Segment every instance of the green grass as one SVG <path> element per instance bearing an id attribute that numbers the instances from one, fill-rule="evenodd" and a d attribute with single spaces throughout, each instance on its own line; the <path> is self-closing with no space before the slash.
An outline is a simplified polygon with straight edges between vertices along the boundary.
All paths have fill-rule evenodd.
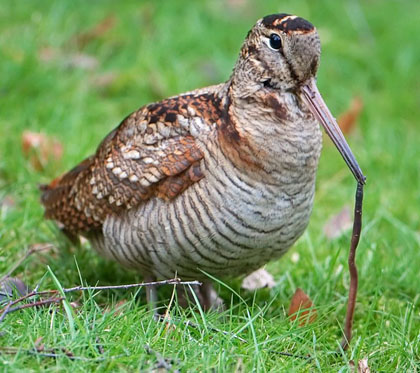
<path id="1" fill-rule="evenodd" d="M 317 24 L 323 43 L 323 55 L 318 77 L 319 87 L 334 114 L 342 113 L 355 95 L 361 96 L 365 106 L 357 129 L 348 139 L 368 179 L 365 194 L 363 234 L 358 253 L 360 284 L 352 344 L 348 353 L 338 357 L 331 354 L 340 339 L 348 286 L 347 259 L 350 233 L 329 242 L 321 230 L 327 219 L 347 204 L 353 205 L 355 182 L 334 147 L 326 140 L 318 174 L 316 199 L 310 227 L 287 256 L 268 266 L 278 284 L 272 289 L 250 293 L 239 289 L 239 280 L 228 283 L 242 298 L 220 285 L 221 295 L 230 306 L 224 314 L 189 312 L 173 307 L 171 313 L 175 320 L 192 320 L 199 328 L 186 327 L 181 321 L 172 331 L 154 322 L 145 304 L 144 289 L 134 292 L 106 292 L 67 296 L 69 301 L 77 301 L 81 306 L 73 311 L 55 307 L 23 310 L 9 315 L 0 325 L 0 366 L 2 371 L 75 370 L 137 371 L 157 368 L 158 355 L 145 353 L 145 345 L 171 361 L 173 368 L 182 371 L 233 371 L 242 365 L 245 371 L 348 371 L 348 360 L 369 357 L 369 364 L 374 371 L 418 371 L 420 362 L 420 288 L 418 275 L 420 266 L 420 155 L 419 151 L 420 83 L 420 38 L 418 32 L 420 1 L 258 1 L 91 1 L 3 0 L 0 10 L 0 273 L 6 273 L 33 243 L 52 242 L 58 249 L 29 257 L 13 274 L 34 287 L 43 277 L 42 289 L 58 288 L 47 268 L 48 264 L 63 288 L 85 283 L 116 284 L 140 281 L 140 277 L 100 258 L 85 243 L 78 251 L 62 237 L 53 223 L 43 220 L 37 185 L 48 181 L 92 153 L 100 140 L 128 114 L 142 105 L 177 93 L 226 80 L 229 76 L 244 36 L 258 17 L 280 11 L 299 14 Z M 58 138 L 64 145 L 64 157 L 39 171 L 22 155 L 21 136 L 24 130 L 42 132 Z M 316 323 L 301 328 L 287 319 L 287 309 L 295 287 L 301 287 L 310 295 L 319 311 Z M 115 18 L 115 26 L 79 50 L 69 39 L 111 15 Z M 40 336 L 46 348 L 64 348 L 90 361 L 72 360 L 64 356 L 54 359 L 25 353 Z M 93 56 L 99 64 L 91 70 L 69 66 L 69 57 L 78 52 Z M 310 364 L 301 359 L 281 356 L 273 351 L 285 351 L 315 357 Z M 38 56 L 48 48 L 60 55 L 44 63 Z M 3 347 L 14 347 L 22 351 L 17 354 L 1 353 Z M 126 299 L 122 312 L 114 313 L 115 304 Z M 167 287 L 161 297 L 169 302 L 172 290 Z M 97 337 L 105 350 L 103 356 L 97 351 Z M 113 79 L 102 87 L 97 81 L 109 77 Z M 232 337 L 234 332 L 248 341 L 244 343 Z M 299 261 L 292 260 L 292 253 L 299 253 Z M 212 328 L 230 332 L 226 336 Z M 15 202 L 7 208 L 5 200 Z"/>

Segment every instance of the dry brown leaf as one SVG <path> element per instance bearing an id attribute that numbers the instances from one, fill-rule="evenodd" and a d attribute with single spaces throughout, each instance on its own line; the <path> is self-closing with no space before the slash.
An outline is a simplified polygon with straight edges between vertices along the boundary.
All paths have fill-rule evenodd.
<path id="1" fill-rule="evenodd" d="M 38 55 L 39 61 L 46 64 L 51 63 L 57 63 L 65 67 L 70 68 L 77 68 L 87 70 L 92 70 L 98 67 L 99 63 L 98 59 L 94 56 L 79 52 L 75 53 L 68 53 L 49 47 L 44 47 L 39 50 Z"/>
<path id="2" fill-rule="evenodd" d="M 360 373 L 370 373 L 370 369 L 368 365 L 368 359 L 367 357 L 358 361 L 357 372 Z"/>
<path id="3" fill-rule="evenodd" d="M 6 195 L 1 199 L 0 200 L 0 209 L 5 209 L 6 211 L 12 209 L 16 206 L 16 202 L 12 196 L 10 195 Z"/>
<path id="4" fill-rule="evenodd" d="M 91 83 L 92 85 L 98 88 L 106 88 L 110 86 L 117 80 L 118 76 L 116 73 L 110 72 L 106 72 L 108 73 L 99 74 L 93 77 L 92 76 Z"/>
<path id="5" fill-rule="evenodd" d="M 175 323 L 171 322 L 171 318 L 172 319 L 170 315 L 168 315 L 168 311 L 167 309 L 166 314 L 164 320 L 165 324 L 166 322 L 165 331 L 167 333 L 171 333 L 175 331 L 176 331 L 177 327 L 176 327 Z"/>
<path id="6" fill-rule="evenodd" d="M 31 291 L 30 287 L 18 278 L 9 277 L 4 279 L 4 280 L 0 282 L 0 302 L 3 302 L 12 298 L 16 295 L 19 296 L 23 296 L 27 294 Z"/>
<path id="7" fill-rule="evenodd" d="M 116 23 L 116 19 L 114 15 L 110 15 L 103 19 L 98 23 L 96 25 L 85 31 L 75 35 L 71 38 L 71 42 L 76 44 L 79 49 L 83 48 L 85 46 L 93 40 L 101 37 L 108 31 L 114 27 Z"/>
<path id="8" fill-rule="evenodd" d="M 327 222 L 324 226 L 323 231 L 327 238 L 331 240 L 335 239 L 339 237 L 346 231 L 352 228 L 352 224 L 353 224 L 351 215 L 351 211 L 349 206 L 344 206 L 341 211 L 337 214 L 332 216 Z"/>
<path id="9" fill-rule="evenodd" d="M 38 58 L 41 62 L 46 63 L 47 63 L 51 62 L 55 60 L 59 57 L 59 53 L 58 50 L 50 47 L 43 47 L 39 50 L 38 54 Z"/>
<path id="10" fill-rule="evenodd" d="M 37 133 L 29 131 L 24 131 L 22 135 L 22 150 L 24 155 L 35 169 L 40 170 L 44 169 L 47 163 L 52 160 L 56 161 L 61 159 L 63 151 L 63 148 L 60 142 L 56 139 L 48 136 L 42 133 Z"/>
<path id="11" fill-rule="evenodd" d="M 45 349 L 45 345 L 43 342 L 42 344 L 43 338 L 41 335 L 40 337 L 39 337 L 35 340 L 34 345 L 35 349 L 39 352 L 41 352 Z"/>
<path id="12" fill-rule="evenodd" d="M 237 362 L 236 366 L 234 370 L 235 373 L 242 373 L 246 371 L 243 361 L 243 360 L 240 356 Z"/>
<path id="13" fill-rule="evenodd" d="M 127 300 L 123 300 L 125 299 L 118 301 L 112 309 L 110 306 L 105 307 L 104 312 L 105 313 L 111 312 L 113 313 L 112 316 L 115 317 L 122 315 L 126 307 L 124 306 L 127 304 Z"/>
<path id="14" fill-rule="evenodd" d="M 66 61 L 66 66 L 70 67 L 71 68 L 78 68 L 86 70 L 92 70 L 96 68 L 99 64 L 99 62 L 97 58 L 93 56 L 87 54 L 81 53 L 78 53 L 67 56 Z"/>
<path id="15" fill-rule="evenodd" d="M 337 121 L 341 129 L 344 134 L 348 134 L 352 132 L 356 126 L 359 117 L 363 109 L 363 102 L 360 97 L 356 96 L 352 100 L 348 109 L 339 116 Z"/>
<path id="16" fill-rule="evenodd" d="M 233 9 L 245 7 L 243 6 L 247 5 L 247 1 L 245 0 L 226 0 L 227 5 L 231 8 Z"/>
<path id="17" fill-rule="evenodd" d="M 74 302 L 70 302 L 70 306 L 76 311 L 80 309 L 81 307 L 81 303 L 77 301 L 72 301 Z"/>
<path id="18" fill-rule="evenodd" d="M 79 237 L 80 241 L 80 244 L 83 245 L 87 245 L 89 242 L 90 241 L 86 238 L 82 236 Z"/>
<path id="19" fill-rule="evenodd" d="M 298 325 L 303 326 L 307 324 L 312 323 L 316 320 L 317 316 L 317 312 L 311 300 L 301 288 L 297 288 L 292 298 L 288 314 L 290 316 L 290 320 L 294 321 L 294 320 L 298 319 Z"/>
<path id="20" fill-rule="evenodd" d="M 241 286 L 243 289 L 251 291 L 263 288 L 270 288 L 274 287 L 275 283 L 273 276 L 267 271 L 263 268 L 261 268 L 253 272 L 249 275 L 243 279 Z"/>

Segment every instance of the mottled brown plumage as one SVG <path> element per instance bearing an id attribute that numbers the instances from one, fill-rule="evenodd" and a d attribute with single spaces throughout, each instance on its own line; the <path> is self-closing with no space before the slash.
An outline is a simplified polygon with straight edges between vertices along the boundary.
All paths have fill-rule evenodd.
<path id="1" fill-rule="evenodd" d="M 312 207 L 316 171 L 321 148 L 321 133 L 316 119 L 321 121 L 349 164 L 358 172 L 347 144 L 336 133 L 336 128 L 316 89 L 314 81 L 319 63 L 320 51 L 319 37 L 313 25 L 299 17 L 277 13 L 259 20 L 247 36 L 230 79 L 225 83 L 190 92 L 145 106 L 130 115 L 102 141 L 96 152 L 68 173 L 42 188 L 42 201 L 46 210 L 46 217 L 60 222 L 67 231 L 74 235 L 86 235 L 99 252 L 129 267 L 138 269 L 147 276 L 164 278 L 176 275 L 186 278 L 206 278 L 202 271 L 222 277 L 245 274 L 282 255 L 306 229 Z"/>
<path id="2" fill-rule="evenodd" d="M 197 111 L 198 115 L 213 121 L 217 120 L 217 113 L 212 112 L 200 96 L 186 95 L 163 101 L 157 104 L 152 104 L 140 109 L 127 117 L 118 128 L 111 132 L 99 146 L 95 155 L 86 159 L 67 174 L 55 180 L 48 186 L 43 187 L 42 201 L 46 209 L 46 217 L 60 221 L 68 231 L 75 234 L 88 232 L 92 229 L 100 227 L 108 215 L 130 209 L 155 196 L 168 200 L 173 199 L 190 185 L 203 177 L 198 162 L 203 158 L 203 154 L 179 118 L 188 116 L 189 105 Z"/>

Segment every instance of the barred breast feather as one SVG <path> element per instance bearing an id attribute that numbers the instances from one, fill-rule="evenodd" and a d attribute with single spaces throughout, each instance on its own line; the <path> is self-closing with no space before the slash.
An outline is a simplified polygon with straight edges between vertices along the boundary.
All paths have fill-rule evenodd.
<path id="1" fill-rule="evenodd" d="M 44 187 L 42 200 L 46 208 L 46 216 L 61 222 L 70 233 L 86 235 L 99 252 L 127 266 L 161 278 L 169 278 L 175 275 L 185 278 L 200 278 L 204 276 L 202 271 L 224 277 L 245 274 L 282 255 L 297 239 L 307 226 L 313 201 L 316 168 L 321 147 L 321 138 L 319 128 L 311 114 L 300 107 L 296 97 L 291 93 L 281 96 L 268 90 L 254 97 L 255 105 L 241 106 L 230 99 L 230 87 L 227 83 L 185 94 L 143 107 L 126 118 L 99 146 L 96 153 L 67 174 Z M 258 110 L 262 103 L 273 110 Z M 251 134 L 249 124 L 254 121 Z"/>

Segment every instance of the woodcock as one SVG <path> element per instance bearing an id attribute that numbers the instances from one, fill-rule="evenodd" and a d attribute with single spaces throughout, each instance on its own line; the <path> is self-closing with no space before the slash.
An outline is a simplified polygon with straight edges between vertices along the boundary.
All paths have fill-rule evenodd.
<path id="1" fill-rule="evenodd" d="M 356 160 L 316 87 L 315 79 L 320 59 L 320 41 L 315 26 L 302 18 L 287 14 L 273 14 L 260 19 L 247 35 L 232 74 L 227 82 L 189 92 L 147 105 L 129 115 L 101 143 L 94 154 L 67 173 L 42 188 L 42 202 L 46 209 L 45 216 L 58 222 L 68 234 L 86 236 L 98 252 L 128 267 L 137 269 L 149 279 L 179 278 L 209 280 L 203 272 L 223 278 L 247 274 L 284 254 L 302 234 L 307 226 L 313 205 L 315 182 L 322 139 L 318 121 L 322 124 L 357 179 L 364 179 Z M 206 282 L 202 297 L 204 304 L 209 304 L 211 288 Z"/>

